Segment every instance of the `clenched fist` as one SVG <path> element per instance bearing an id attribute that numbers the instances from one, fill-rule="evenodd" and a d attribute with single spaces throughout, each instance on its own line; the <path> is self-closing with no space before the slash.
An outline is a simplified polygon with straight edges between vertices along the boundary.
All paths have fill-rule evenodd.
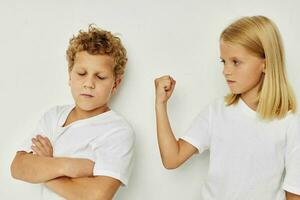
<path id="1" fill-rule="evenodd" d="M 156 104 L 166 104 L 168 100 L 172 94 L 175 87 L 176 82 L 172 77 L 167 75 L 168 76 L 163 76 L 159 78 L 155 79 L 156 95 Z"/>

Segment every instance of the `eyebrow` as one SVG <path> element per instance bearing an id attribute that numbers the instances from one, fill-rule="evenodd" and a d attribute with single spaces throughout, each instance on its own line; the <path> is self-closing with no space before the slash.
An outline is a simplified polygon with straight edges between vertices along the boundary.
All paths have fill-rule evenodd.
<path id="1" fill-rule="evenodd" d="M 238 59 L 239 60 L 244 58 L 233 57 L 229 57 L 230 60 Z M 226 60 L 224 58 L 220 57 L 221 60 Z"/>
<path id="2" fill-rule="evenodd" d="M 82 69 L 86 71 L 87 71 L 85 67 L 79 66 L 78 65 L 77 69 Z M 105 73 L 107 71 L 102 71 L 104 70 L 100 71 L 96 71 L 97 75 L 99 73 Z"/>

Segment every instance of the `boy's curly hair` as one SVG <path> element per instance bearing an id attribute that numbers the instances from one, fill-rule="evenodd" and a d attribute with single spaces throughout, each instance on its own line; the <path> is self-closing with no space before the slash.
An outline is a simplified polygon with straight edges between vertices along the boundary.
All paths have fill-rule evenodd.
<path id="1" fill-rule="evenodd" d="M 82 30 L 79 31 L 78 35 L 71 38 L 69 42 L 69 46 L 66 52 L 68 64 L 68 70 L 71 71 L 73 67 L 75 58 L 77 53 L 82 51 L 86 51 L 92 55 L 107 55 L 113 58 L 114 62 L 113 70 L 116 77 L 124 75 L 125 66 L 127 62 L 126 50 L 122 44 L 120 38 L 115 36 L 110 32 L 101 29 L 92 24 L 90 24 L 87 32 Z"/>

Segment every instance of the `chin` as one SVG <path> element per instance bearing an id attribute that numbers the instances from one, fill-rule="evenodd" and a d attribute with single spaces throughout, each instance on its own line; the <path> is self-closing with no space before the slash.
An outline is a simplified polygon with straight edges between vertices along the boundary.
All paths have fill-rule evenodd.
<path id="1" fill-rule="evenodd" d="M 235 87 L 229 87 L 230 90 L 232 94 L 236 94 L 235 95 L 243 93 L 243 89 Z"/>
<path id="2" fill-rule="evenodd" d="M 99 105 L 95 105 L 87 104 L 78 103 L 77 106 L 78 107 L 82 110 L 87 111 L 92 111 L 97 109 L 103 106 Z"/>

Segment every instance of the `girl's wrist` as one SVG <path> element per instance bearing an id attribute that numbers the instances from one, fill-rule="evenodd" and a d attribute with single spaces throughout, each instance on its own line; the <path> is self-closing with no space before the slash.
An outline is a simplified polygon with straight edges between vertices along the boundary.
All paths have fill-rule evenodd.
<path id="1" fill-rule="evenodd" d="M 159 109 L 166 108 L 167 104 L 167 102 L 158 102 L 156 101 L 155 105 L 156 109 Z"/>

